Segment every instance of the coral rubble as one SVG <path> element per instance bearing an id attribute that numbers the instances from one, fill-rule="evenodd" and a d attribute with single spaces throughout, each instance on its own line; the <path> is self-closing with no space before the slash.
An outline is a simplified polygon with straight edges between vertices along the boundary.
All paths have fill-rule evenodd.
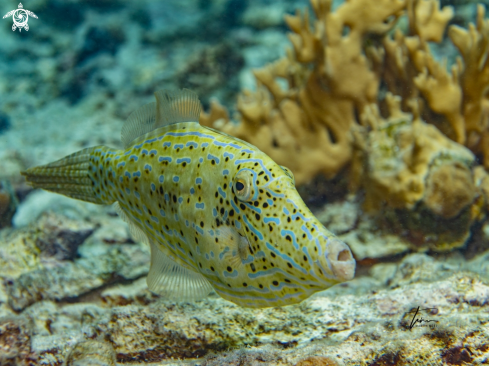
<path id="1" fill-rule="evenodd" d="M 489 356 L 486 344 L 489 335 L 484 325 L 489 321 L 486 309 L 489 286 L 487 274 L 478 259 L 466 264 L 455 258 L 451 261 L 439 262 L 423 254 L 416 254 L 408 257 L 389 271 L 384 271 L 385 264 L 379 264 L 378 273 L 390 273 L 387 286 L 371 277 L 364 277 L 313 297 L 300 304 L 281 308 L 257 309 L 241 308 L 215 296 L 193 303 L 177 303 L 161 299 L 148 305 L 140 304 L 136 294 L 127 298 L 126 305 L 109 307 L 96 303 L 96 295 L 91 301 L 72 304 L 58 304 L 48 301 L 41 301 L 25 310 L 23 316 L 31 321 L 28 329 L 31 341 L 22 346 L 39 358 L 40 363 L 55 364 L 66 357 L 74 362 L 77 357 L 95 360 L 96 351 L 105 350 L 96 357 L 106 357 L 109 365 L 114 354 L 118 362 L 129 362 L 140 364 L 181 359 L 192 360 L 194 365 L 242 364 L 261 360 L 271 365 L 307 365 L 314 360 L 320 365 L 371 365 L 388 356 L 398 360 L 391 365 L 416 364 L 421 359 L 441 363 L 449 357 L 464 356 L 475 365 Z M 431 328 L 412 323 L 414 309 L 419 306 L 423 313 L 419 316 L 435 321 Z M 71 339 L 70 346 L 65 346 L 67 339 Z M 467 268 L 479 273 L 463 271 Z M 426 313 L 425 308 L 436 309 Z"/>

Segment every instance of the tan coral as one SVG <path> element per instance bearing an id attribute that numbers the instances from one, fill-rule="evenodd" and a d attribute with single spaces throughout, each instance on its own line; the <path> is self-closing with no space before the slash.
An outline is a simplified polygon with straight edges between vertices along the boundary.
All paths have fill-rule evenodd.
<path id="1" fill-rule="evenodd" d="M 352 0 L 344 2 L 333 12 L 331 0 L 311 0 L 315 20 L 306 13 L 284 17 L 292 32 L 289 36 L 293 50 L 287 53 L 287 57 L 254 72 L 258 84 L 256 91 L 245 91 L 237 98 L 238 124 L 225 119 L 206 118 L 206 124 L 255 144 L 280 164 L 287 166 L 295 173 L 297 185 L 306 183 L 319 174 L 331 179 L 348 164 L 350 171 L 350 189 L 366 189 L 366 207 L 378 209 L 384 206 L 412 210 L 420 203 L 435 215 L 447 220 L 455 217 L 472 204 L 473 218 L 482 217 L 485 207 L 473 175 L 474 155 L 460 145 L 468 146 L 475 154 L 483 155 L 485 164 L 489 167 L 489 99 L 485 95 L 489 81 L 489 21 L 484 19 L 483 7 L 478 8 L 477 25 L 466 30 L 451 26 L 449 34 L 463 56 L 447 71 L 446 59 L 438 62 L 431 52 L 427 42 L 440 42 L 453 15 L 452 6 L 440 7 L 439 0 L 384 0 L 377 2 L 366 0 Z M 402 14 L 407 14 L 409 29 L 404 35 L 400 27 L 388 34 Z M 379 92 L 381 81 L 399 99 Z"/>
<path id="2" fill-rule="evenodd" d="M 423 201 L 428 208 L 434 213 L 441 217 L 448 219 L 455 217 L 465 208 L 469 206 L 474 200 L 476 193 L 476 189 L 474 184 L 470 167 L 458 161 L 445 163 L 437 167 L 432 167 L 426 183 L 426 191 Z"/>
<path id="3" fill-rule="evenodd" d="M 458 49 L 463 59 L 463 68 L 460 79 L 463 92 L 463 112 L 467 134 L 470 135 L 466 145 L 476 152 L 483 152 L 485 168 L 489 167 L 489 140 L 488 136 L 489 120 L 489 100 L 486 95 L 489 83 L 489 20 L 485 19 L 485 11 L 483 6 L 479 5 L 477 9 L 477 21 L 476 25 L 470 24 L 468 30 L 455 26 L 451 26 L 448 34 L 453 43 Z"/>
<path id="4" fill-rule="evenodd" d="M 470 168 L 474 160 L 472 153 L 464 147 L 450 140 L 436 128 L 400 110 L 400 98 L 387 94 L 386 99 L 391 116 L 386 120 L 380 116 L 375 105 L 365 111 L 362 116 L 364 123 L 372 127 L 372 132 L 362 135 L 358 133 L 354 135 L 363 140 L 358 145 L 363 151 L 367 170 L 360 176 L 368 180 L 364 185 L 366 189 L 366 209 L 377 209 L 386 203 L 389 207 L 413 209 L 416 204 L 423 202 L 432 212 L 445 218 L 453 218 L 472 202 L 475 192 Z"/>
<path id="5" fill-rule="evenodd" d="M 443 9 L 439 9 L 439 3 L 435 0 L 408 0 L 407 6 L 408 16 L 410 28 L 412 33 L 418 35 L 424 42 L 428 41 L 441 42 L 446 25 L 453 16 L 453 8 L 449 6 L 445 6 Z"/>
<path id="6" fill-rule="evenodd" d="M 294 173 L 297 185 L 306 183 L 319 174 L 332 179 L 351 159 L 353 150 L 350 129 L 355 122 L 355 109 L 360 109 L 376 100 L 380 80 L 379 69 L 382 59 L 382 51 L 372 47 L 367 56 L 363 48 L 363 38 L 369 33 L 382 34 L 391 29 L 402 10 L 405 2 L 384 0 L 380 11 L 371 3 L 360 0 L 350 1 L 340 6 L 335 13 L 331 11 L 332 0 L 313 0 L 311 3 L 317 19 L 312 22 L 307 12 L 303 15 L 287 16 L 286 21 L 293 32 L 289 35 L 294 51 L 285 58 L 254 72 L 258 83 L 256 92 L 245 91 L 238 97 L 237 106 L 240 121 L 237 125 L 230 121 L 214 124 L 214 120 L 206 115 L 201 121 L 205 125 L 216 128 L 252 143 L 272 157 L 277 162 L 290 168 Z M 289 86 L 283 91 L 276 79 L 284 79 Z M 349 34 L 341 35 L 345 27 L 350 29 Z"/>

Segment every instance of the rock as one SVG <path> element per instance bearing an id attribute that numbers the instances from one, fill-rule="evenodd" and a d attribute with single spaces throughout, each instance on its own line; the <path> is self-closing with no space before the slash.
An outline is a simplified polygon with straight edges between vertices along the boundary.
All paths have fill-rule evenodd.
<path id="1" fill-rule="evenodd" d="M 448 164 L 444 164 L 438 167 L 433 167 L 427 179 L 426 190 L 424 201 L 425 205 L 434 213 L 444 218 L 448 219 L 453 218 L 459 214 L 462 210 L 470 205 L 474 201 L 476 191 L 472 176 L 471 170 L 466 166 L 458 162 Z"/>
<path id="2" fill-rule="evenodd" d="M 236 365 L 240 364 L 307 365 L 407 364 L 411 365 L 442 364 L 463 360 L 468 364 L 477 364 L 489 356 L 489 350 L 486 346 L 489 332 L 485 326 L 488 322 L 489 275 L 480 266 L 489 254 L 485 253 L 468 263 L 459 255 L 444 256 L 438 260 L 423 254 L 412 254 L 399 263 L 379 264 L 372 267 L 371 271 L 377 279 L 370 277 L 361 277 L 318 294 L 299 304 L 280 308 L 252 309 L 239 307 L 214 295 L 202 301 L 187 303 L 159 299 L 149 293 L 142 278 L 128 285 L 111 285 L 102 292 L 95 292 L 86 300 L 73 298 L 77 303 L 38 301 L 25 308 L 22 315 L 31 338 L 25 338 L 27 346 L 17 347 L 39 358 L 39 363 L 56 364 L 66 359 L 74 365 L 91 364 L 111 365 L 113 353 L 118 363 L 131 362 L 136 365 L 164 361 L 169 365 L 180 365 L 184 362 L 170 362 L 179 359 L 197 365 Z M 434 323 L 413 323 L 413 319 L 422 319 Z M 91 255 L 94 260 L 105 254 Z M 419 316 L 414 313 L 419 306 Z M 468 270 L 477 270 L 478 274 Z"/>
<path id="3" fill-rule="evenodd" d="M 122 280 L 131 280 L 146 275 L 149 269 L 149 248 L 142 244 L 128 243 L 129 239 L 126 225 L 114 225 L 119 231 L 106 229 L 117 218 L 100 216 L 96 219 L 103 230 L 101 234 L 91 237 L 97 226 L 89 221 L 71 219 L 52 213 L 45 213 L 35 224 L 0 235 L 0 265 L 2 269 L 0 276 L 4 281 L 9 306 L 16 311 L 20 311 L 40 300 L 54 300 L 58 301 L 75 298 L 107 284 Z M 126 243 L 116 244 L 121 241 Z"/>
<path id="4" fill-rule="evenodd" d="M 95 225 L 87 222 L 71 220 L 67 218 L 58 216 L 51 214 L 44 214 L 37 223 L 42 234 L 37 236 L 36 245 L 41 252 L 41 256 L 50 257 L 60 260 L 73 260 L 77 253 L 78 247 L 95 231 Z"/>
<path id="5" fill-rule="evenodd" d="M 0 318 L 0 365 L 10 366 L 19 365 L 17 366 L 30 365 L 37 361 L 37 357 L 31 350 L 31 331 L 28 319 L 21 316 L 13 316 Z"/>
<path id="6" fill-rule="evenodd" d="M 44 299 L 55 300 L 62 300 L 68 298 L 76 297 L 93 289 L 102 286 L 104 282 L 103 280 L 85 269 L 71 262 L 64 262 L 51 266 L 37 269 L 23 274 L 17 278 L 6 281 L 9 304 L 14 310 L 19 311 L 36 302 Z"/>
<path id="7" fill-rule="evenodd" d="M 116 359 L 114 351 L 111 345 L 107 342 L 101 342 L 92 340 L 88 340 L 77 344 L 68 356 L 66 362 L 66 366 L 116 366 Z"/>
<path id="8" fill-rule="evenodd" d="M 120 284 L 103 291 L 100 296 L 103 304 L 109 307 L 129 305 L 129 304 L 140 305 L 147 305 L 158 300 L 158 296 L 149 291 L 146 281 L 146 277 L 143 277 L 127 285 Z"/>
<path id="9" fill-rule="evenodd" d="M 52 211 L 72 219 L 79 219 L 85 216 L 92 216 L 101 210 L 97 206 L 87 203 L 75 200 L 64 196 L 41 190 L 36 190 L 28 195 L 23 203 L 19 207 L 13 219 L 13 223 L 15 227 L 23 227 L 35 222 L 37 218 L 41 216 L 41 214 L 47 211 Z"/>
<path id="10" fill-rule="evenodd" d="M 327 357 L 309 357 L 305 359 L 298 362 L 295 366 L 338 366 L 338 363 Z"/>
<path id="11" fill-rule="evenodd" d="M 0 181 L 0 228 L 11 226 L 11 222 L 19 203 L 15 193 L 10 183 L 6 180 L 4 181 Z"/>

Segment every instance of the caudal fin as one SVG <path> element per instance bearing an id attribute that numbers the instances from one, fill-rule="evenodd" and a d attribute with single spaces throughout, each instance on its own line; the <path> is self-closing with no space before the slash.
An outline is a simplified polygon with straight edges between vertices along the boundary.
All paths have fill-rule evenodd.
<path id="1" fill-rule="evenodd" d="M 90 156 L 95 148 L 87 148 L 65 157 L 59 160 L 48 164 L 30 168 L 21 173 L 34 188 L 39 188 L 84 201 L 100 204 L 107 203 L 97 196 L 93 188 L 94 185 L 89 175 Z"/>

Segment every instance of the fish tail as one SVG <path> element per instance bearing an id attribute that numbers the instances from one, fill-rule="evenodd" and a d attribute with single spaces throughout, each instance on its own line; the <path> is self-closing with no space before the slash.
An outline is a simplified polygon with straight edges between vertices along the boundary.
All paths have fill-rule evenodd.
<path id="1" fill-rule="evenodd" d="M 48 164 L 30 168 L 20 174 L 25 176 L 28 183 L 34 188 L 39 188 L 80 200 L 98 204 L 109 204 L 113 202 L 107 195 L 101 194 L 96 191 L 98 185 L 90 173 L 90 159 L 96 149 L 100 149 L 102 147 L 90 147 L 67 156 L 57 161 Z"/>

